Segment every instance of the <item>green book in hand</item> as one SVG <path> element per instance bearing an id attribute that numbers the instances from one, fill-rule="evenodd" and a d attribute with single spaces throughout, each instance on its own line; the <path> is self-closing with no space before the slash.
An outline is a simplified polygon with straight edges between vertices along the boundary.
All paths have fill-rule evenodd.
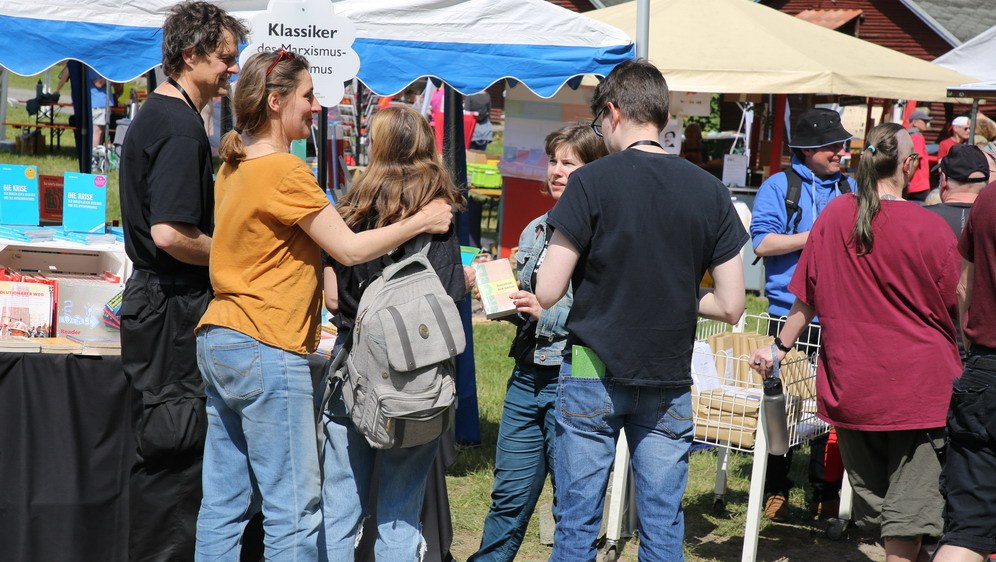
<path id="1" fill-rule="evenodd" d="M 593 350 L 587 347 L 576 344 L 572 346 L 572 353 L 571 376 L 582 378 L 605 378 L 606 374 L 606 369 L 605 365 L 596 354 Z"/>

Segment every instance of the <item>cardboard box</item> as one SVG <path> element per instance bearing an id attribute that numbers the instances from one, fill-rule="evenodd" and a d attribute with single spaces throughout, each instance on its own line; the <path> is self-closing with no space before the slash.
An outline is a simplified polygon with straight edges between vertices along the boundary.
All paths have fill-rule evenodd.
<path id="1" fill-rule="evenodd" d="M 488 159 L 486 152 L 478 150 L 466 150 L 466 164 L 486 164 Z"/>

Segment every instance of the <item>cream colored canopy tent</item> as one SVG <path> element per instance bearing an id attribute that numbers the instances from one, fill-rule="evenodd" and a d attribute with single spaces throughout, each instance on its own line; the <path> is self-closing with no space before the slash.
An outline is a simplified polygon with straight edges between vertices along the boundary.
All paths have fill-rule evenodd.
<path id="1" fill-rule="evenodd" d="M 977 81 L 972 77 L 802 20 L 749 0 L 650 0 L 650 23 L 649 60 L 660 68 L 673 91 L 721 93 L 772 94 L 824 93 L 926 101 L 941 101 L 947 99 L 946 88 L 951 85 Z M 632 37 L 636 36 L 636 1 L 585 13 L 586 15 L 623 30 Z"/>

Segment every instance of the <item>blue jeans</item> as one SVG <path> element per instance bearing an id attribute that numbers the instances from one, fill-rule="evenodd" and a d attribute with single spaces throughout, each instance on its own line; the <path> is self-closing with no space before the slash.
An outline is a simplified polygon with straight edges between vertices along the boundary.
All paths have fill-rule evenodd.
<path id="1" fill-rule="evenodd" d="M 595 545 L 600 527 L 608 478 L 620 429 L 625 429 L 634 474 L 640 538 L 639 557 L 640 562 L 673 562 L 683 560 L 684 522 L 681 501 L 687 482 L 689 449 L 694 435 L 690 392 L 689 388 L 659 388 L 615 384 L 611 378 L 604 379 L 571 377 L 571 364 L 566 362 L 562 365 L 558 388 L 555 474 L 557 484 L 556 493 L 559 516 L 551 560 L 566 562 L 595 561 L 597 552 Z"/>
<path id="2" fill-rule="evenodd" d="M 508 383 L 498 435 L 491 508 L 485 519 L 480 549 L 467 562 L 483 562 L 512 561 L 516 556 L 547 475 L 553 476 L 554 456 L 555 417 L 554 412 L 559 366 L 536 366 L 516 364 Z"/>
<path id="3" fill-rule="evenodd" d="M 197 360 L 206 384 L 208 426 L 203 469 L 203 497 L 197 522 L 196 560 L 239 560 L 241 534 L 252 515 L 261 508 L 264 516 L 264 545 L 268 560 L 312 561 L 318 558 L 317 542 L 321 525 L 320 494 L 321 489 L 311 373 L 305 356 L 268 346 L 244 334 L 227 328 L 208 326 L 197 335 Z"/>
<path id="4" fill-rule="evenodd" d="M 376 560 L 406 562 L 421 560 L 424 544 L 421 533 L 420 516 L 428 473 L 437 454 L 440 439 L 416 447 L 380 450 L 372 448 L 354 426 L 343 401 L 341 391 L 331 397 L 329 406 L 323 413 L 325 437 L 323 465 L 324 478 L 322 507 L 324 522 L 322 543 L 329 562 L 352 561 L 364 518 L 370 514 L 369 503 L 375 464 L 380 463 L 376 484 L 376 506 L 377 536 L 374 548 Z"/>

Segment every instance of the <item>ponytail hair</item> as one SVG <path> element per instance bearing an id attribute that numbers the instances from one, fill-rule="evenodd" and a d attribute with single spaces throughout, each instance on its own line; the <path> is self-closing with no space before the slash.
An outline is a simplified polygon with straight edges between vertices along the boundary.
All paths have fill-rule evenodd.
<path id="1" fill-rule="evenodd" d="M 246 157 L 246 149 L 242 134 L 252 137 L 260 133 L 267 124 L 269 116 L 268 98 L 271 93 L 276 93 L 283 99 L 292 94 L 298 85 L 302 72 L 308 72 L 310 68 L 307 59 L 294 53 L 281 50 L 278 51 L 253 54 L 241 68 L 232 103 L 235 123 L 235 128 L 223 136 L 219 147 L 219 158 L 231 166 L 235 166 Z"/>
<path id="2" fill-rule="evenodd" d="M 858 210 L 853 233 L 857 255 L 865 255 L 871 252 L 874 242 L 874 235 L 872 224 L 880 209 L 880 201 L 878 193 L 878 182 L 882 179 L 892 177 L 900 164 L 897 134 L 904 129 L 900 125 L 893 123 L 883 123 L 870 130 L 866 138 L 864 152 L 860 160 L 856 179 L 857 187 Z"/>

